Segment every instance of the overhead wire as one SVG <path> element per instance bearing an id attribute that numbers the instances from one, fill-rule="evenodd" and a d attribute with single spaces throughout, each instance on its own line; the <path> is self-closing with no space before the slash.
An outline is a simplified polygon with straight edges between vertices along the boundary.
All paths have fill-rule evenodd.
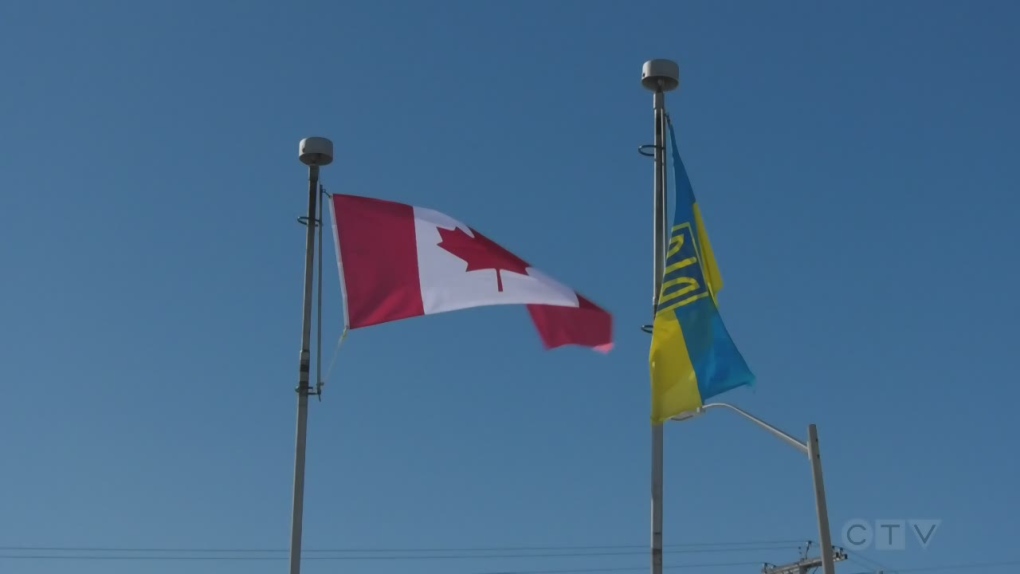
<path id="1" fill-rule="evenodd" d="M 154 561 L 270 561 L 287 560 L 288 556 L 106 556 L 84 555 L 23 555 L 19 556 L 0 556 L 0 560 L 8 559 L 43 560 L 66 560 L 89 561 L 116 560 L 125 561 L 133 560 Z M 498 570 L 472 573 L 475 574 L 568 574 L 590 572 L 633 572 L 646 570 L 648 566 L 637 566 L 633 567 L 612 567 L 557 569 L 531 570 Z M 761 561 L 743 561 L 741 562 L 713 562 L 672 564 L 664 567 L 664 569 L 695 568 L 706 568 L 732 566 L 745 566 L 760 565 Z M 321 557 L 313 556 L 303 558 L 303 560 L 331 560 L 337 557 Z"/>
<path id="2" fill-rule="evenodd" d="M 1005 560 L 1007 561 L 989 562 L 961 563 L 949 565 L 939 565 L 918 567 L 887 569 L 878 569 L 855 573 L 853 574 L 895 574 L 919 572 L 943 572 L 967 570 L 972 571 L 980 569 L 1012 567 L 1020 566 L 1020 560 Z"/>
<path id="3" fill-rule="evenodd" d="M 416 553 L 436 552 L 459 553 L 482 552 L 536 552 L 559 551 L 620 550 L 648 550 L 647 544 L 620 545 L 593 544 L 589 545 L 491 546 L 465 547 L 358 547 L 305 549 L 305 553 Z M 241 553 L 290 552 L 285 548 L 236 548 L 154 547 L 71 546 L 8 545 L 0 547 L 0 551 L 73 551 L 96 552 L 198 552 L 221 553 Z M 764 540 L 760 541 L 728 542 L 712 542 L 677 544 L 668 544 L 663 547 L 676 552 L 691 551 L 724 551 L 739 547 L 747 546 L 784 547 L 800 543 L 799 540 Z"/>
<path id="4" fill-rule="evenodd" d="M 871 569 L 870 572 L 883 572 L 892 574 L 896 571 L 887 567 L 879 562 L 855 551 L 844 549 L 847 554 L 848 560 L 856 564 Z"/>
<path id="5" fill-rule="evenodd" d="M 591 558 L 645 554 L 648 550 L 646 545 L 602 545 L 450 547 L 382 548 L 325 548 L 304 550 L 304 560 L 317 561 L 367 561 L 524 559 L 529 558 Z M 267 561 L 287 560 L 287 549 L 267 548 L 190 548 L 148 547 L 7 545 L 0 547 L 0 560 L 121 561 Z M 776 551 L 793 548 L 802 541 L 788 540 L 696 543 L 666 545 L 663 550 L 672 554 L 690 554 Z M 869 569 L 855 574 L 902 574 L 920 572 L 941 572 L 970 571 L 1020 566 L 1020 560 L 1009 560 L 902 568 L 889 568 L 856 552 L 849 552 L 851 561 Z M 647 565 L 639 566 L 484 571 L 471 574 L 572 574 L 646 571 Z M 708 568 L 734 566 L 760 566 L 762 561 L 674 563 L 664 566 L 665 570 L 685 568 Z"/>
<path id="6" fill-rule="evenodd" d="M 458 560 L 592 558 L 641 555 L 649 552 L 645 545 L 586 545 L 562 546 L 498 546 L 462 548 L 338 548 L 306 549 L 303 553 L 307 560 L 361 561 Z M 156 561 L 187 560 L 281 560 L 286 558 L 287 549 L 269 548 L 222 548 L 114 547 L 9 545 L 0 547 L 0 560 L 152 560 Z M 722 542 L 667 545 L 664 550 L 671 554 L 696 554 L 775 551 L 793 548 L 794 541 L 768 541 Z"/>

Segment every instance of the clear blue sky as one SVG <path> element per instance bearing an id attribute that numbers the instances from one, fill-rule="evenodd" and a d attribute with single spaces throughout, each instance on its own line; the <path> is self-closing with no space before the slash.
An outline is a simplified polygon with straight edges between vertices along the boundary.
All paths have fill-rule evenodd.
<path id="1" fill-rule="evenodd" d="M 456 312 L 351 333 L 323 396 L 311 409 L 305 541 L 308 549 L 628 546 L 613 556 L 306 561 L 307 574 L 453 574 L 646 566 L 649 510 L 648 337 L 638 329 L 650 316 L 652 165 L 635 151 L 652 137 L 651 96 L 638 84 L 642 61 L 660 56 L 680 61 L 683 85 L 667 101 L 727 284 L 721 298 L 724 317 L 760 383 L 726 398 L 799 436 L 819 424 L 835 543 L 846 520 L 937 518 L 943 522 L 926 551 L 909 537 L 907 551 L 863 551 L 839 573 L 864 572 L 871 560 L 899 569 L 1020 559 L 1015 543 L 1018 498 L 1016 349 L 1020 276 L 1016 268 L 1017 159 L 1020 150 L 1018 5 L 1007 1 L 810 3 L 538 2 L 114 2 L 7 2 L 0 10 L 0 446 L 0 547 L 277 549 L 252 561 L 9 559 L 56 552 L 0 550 L 3 574 L 265 574 L 285 571 L 289 531 L 301 286 L 306 171 L 297 158 L 297 141 L 312 134 L 333 138 L 338 160 L 322 172 L 327 190 L 376 196 L 439 209 L 467 222 L 615 313 L 618 347 L 608 357 L 577 349 L 544 352 L 523 307 Z M 808 465 L 795 451 L 729 413 L 713 413 L 666 430 L 666 544 L 727 543 L 722 552 L 667 552 L 666 565 L 715 564 L 689 571 L 737 574 L 796 559 L 796 543 L 737 549 L 736 543 L 817 539 Z M 326 347 L 333 346 L 342 324 L 340 291 L 327 242 Z"/>

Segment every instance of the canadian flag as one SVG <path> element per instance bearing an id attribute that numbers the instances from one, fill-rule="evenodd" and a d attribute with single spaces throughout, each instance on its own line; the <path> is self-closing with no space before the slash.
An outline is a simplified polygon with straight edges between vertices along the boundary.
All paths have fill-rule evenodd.
<path id="1" fill-rule="evenodd" d="M 354 329 L 420 316 L 482 306 L 509 304 L 525 304 L 547 350 L 569 344 L 590 347 L 605 353 L 612 348 L 612 318 L 609 313 L 456 219 L 434 210 L 366 197 L 335 194 L 331 196 L 334 235 L 349 328 Z"/>

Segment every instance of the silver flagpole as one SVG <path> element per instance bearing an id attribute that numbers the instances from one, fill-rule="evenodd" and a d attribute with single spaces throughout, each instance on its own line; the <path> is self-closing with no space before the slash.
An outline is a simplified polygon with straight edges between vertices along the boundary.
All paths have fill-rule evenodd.
<path id="1" fill-rule="evenodd" d="M 669 60 L 658 59 L 644 62 L 641 83 L 647 89 L 653 92 L 654 128 L 654 201 L 653 231 L 654 251 L 653 292 L 653 323 L 664 274 L 666 243 L 667 239 L 665 129 L 666 124 L 665 93 L 676 89 L 679 84 L 679 69 L 677 64 Z M 651 574 L 662 574 L 663 562 L 662 550 L 663 512 L 663 425 L 652 425 L 651 449 L 652 453 L 651 480 Z"/>
<path id="2" fill-rule="evenodd" d="M 308 400 L 313 391 L 310 382 L 310 346 L 313 298 L 314 260 L 316 228 L 323 223 L 317 220 L 317 202 L 319 198 L 319 169 L 333 161 L 333 143 L 325 138 L 309 137 L 299 143 L 299 160 L 308 166 L 309 176 L 304 288 L 301 348 L 299 362 L 299 372 L 297 421 L 290 558 L 290 574 L 300 574 L 302 533 Z"/>

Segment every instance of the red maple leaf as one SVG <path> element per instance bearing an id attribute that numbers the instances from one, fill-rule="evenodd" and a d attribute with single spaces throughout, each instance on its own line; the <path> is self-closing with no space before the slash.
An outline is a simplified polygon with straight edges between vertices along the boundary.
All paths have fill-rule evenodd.
<path id="1" fill-rule="evenodd" d="M 466 272 L 492 269 L 496 271 L 498 291 L 503 292 L 501 272 L 506 271 L 526 275 L 529 265 L 521 259 L 476 231 L 471 229 L 473 236 L 468 234 L 459 228 L 450 230 L 439 227 L 438 231 L 442 239 L 437 245 L 467 263 Z"/>

